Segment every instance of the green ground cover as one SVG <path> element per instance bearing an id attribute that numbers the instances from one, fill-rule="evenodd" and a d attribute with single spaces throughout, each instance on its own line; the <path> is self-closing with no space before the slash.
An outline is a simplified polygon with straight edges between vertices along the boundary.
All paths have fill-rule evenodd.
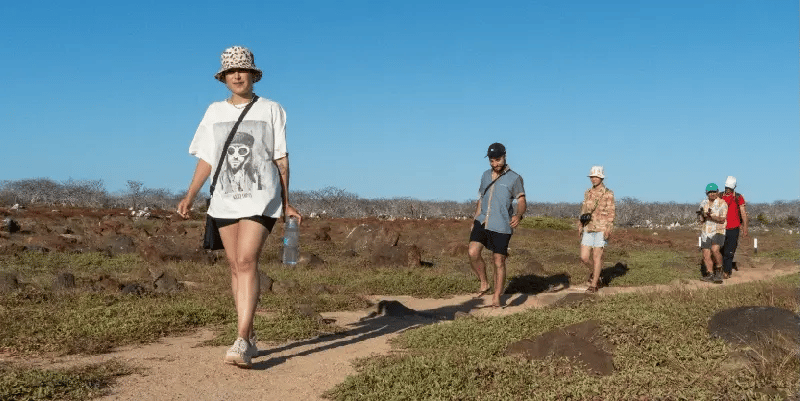
<path id="1" fill-rule="evenodd" d="M 585 399 L 601 394 L 602 399 L 629 399 L 642 386 L 649 386 L 670 399 L 713 399 L 716 392 L 759 395 L 758 389 L 765 386 L 798 392 L 798 354 L 793 362 L 765 352 L 765 363 L 755 363 L 726 377 L 704 379 L 703 372 L 726 362 L 727 346 L 704 336 L 705 321 L 715 311 L 729 306 L 774 304 L 798 312 L 798 301 L 766 296 L 770 286 L 798 288 L 797 274 L 764 283 L 755 283 L 703 291 L 606 297 L 579 307 L 537 310 L 503 318 L 462 320 L 408 331 L 397 340 L 402 354 L 360 361 L 360 373 L 330 392 L 334 399 L 488 399 L 492 398 Z M 103 353 L 116 346 L 145 343 L 202 327 L 213 327 L 219 334 L 210 344 L 219 345 L 233 342 L 236 325 L 227 264 L 223 261 L 210 265 L 195 263 L 168 263 L 158 267 L 200 287 L 172 294 L 136 296 L 105 292 L 79 291 L 60 293 L 49 290 L 56 273 L 70 271 L 82 282 L 107 274 L 124 283 L 142 280 L 149 266 L 137 255 L 106 256 L 99 253 L 73 254 L 24 252 L 16 256 L 0 256 L 0 271 L 19 273 L 27 288 L 0 296 L 0 350 L 21 355 Z M 265 252 L 260 269 L 276 281 L 294 283 L 291 291 L 263 294 L 255 324 L 261 341 L 280 343 L 342 330 L 296 311 L 300 303 L 319 311 L 352 310 L 368 307 L 364 295 L 377 294 L 441 297 L 474 292 L 478 284 L 465 255 L 423 255 L 432 264 L 418 268 L 372 267 L 366 257 L 343 257 L 337 244 L 309 243 L 304 247 L 327 261 L 323 267 L 281 267 L 274 251 Z M 605 334 L 616 342 L 617 374 L 603 378 L 588 376 L 566 361 L 524 362 L 499 355 L 507 343 L 592 317 L 603 321 Z M 571 285 L 583 284 L 587 270 L 578 262 L 576 241 L 560 219 L 533 220 L 538 231 L 525 228 L 515 235 L 508 261 L 508 280 L 532 275 L 569 277 Z M 47 371 L 0 364 L 0 399 L 86 399 L 98 394 L 117 376 L 130 373 L 130 369 L 113 363 L 74 370 Z M 612 272 L 625 264 L 625 273 L 612 277 L 612 286 L 663 284 L 698 277 L 698 252 L 691 247 L 664 247 L 638 243 L 624 248 L 612 246 L 606 251 L 605 268 Z M 798 261 L 798 250 L 793 247 L 762 252 L 758 256 Z M 698 393 L 688 393 L 683 387 L 699 387 Z M 791 384 L 786 371 L 796 374 Z M 322 284 L 331 291 L 314 290 Z M 541 264 L 535 272 L 531 264 Z"/>
<path id="2" fill-rule="evenodd" d="M 773 288 L 788 288 L 797 294 L 798 276 L 794 274 L 769 282 L 751 283 L 697 291 L 676 290 L 668 293 L 630 294 L 605 297 L 571 306 L 536 309 L 504 317 L 463 319 L 443 324 L 436 324 L 403 333 L 394 343 L 403 353 L 361 360 L 358 373 L 328 393 L 329 398 L 340 400 L 451 399 L 489 400 L 508 399 L 564 400 L 601 399 L 627 400 L 645 396 L 650 398 L 700 400 L 725 399 L 773 399 L 769 388 L 785 395 L 798 394 L 799 358 L 797 341 L 783 347 L 780 339 L 775 339 L 773 346 L 762 349 L 742 366 L 728 369 L 732 348 L 721 340 L 711 339 L 707 332 L 707 321 L 717 311 L 735 306 L 758 305 L 782 307 L 798 312 L 798 296 L 770 297 Z M 616 373 L 603 377 L 588 374 L 566 360 L 554 359 L 529 362 L 504 355 L 505 347 L 512 342 L 535 336 L 546 331 L 590 319 L 601 320 L 604 339 L 613 345 Z"/>

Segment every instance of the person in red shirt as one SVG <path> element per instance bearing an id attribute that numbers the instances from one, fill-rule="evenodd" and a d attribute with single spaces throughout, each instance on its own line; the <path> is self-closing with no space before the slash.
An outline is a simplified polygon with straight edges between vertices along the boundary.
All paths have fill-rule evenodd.
<path id="1" fill-rule="evenodd" d="M 736 178 L 732 176 L 728 176 L 725 183 L 725 189 L 722 198 L 728 205 L 728 209 L 726 221 L 726 232 L 723 250 L 723 278 L 728 278 L 732 275 L 734 255 L 736 251 L 740 234 L 740 227 L 742 227 L 742 232 L 744 237 L 749 237 L 748 226 L 748 217 L 746 209 L 746 203 L 742 195 L 733 191 L 736 187 Z"/>

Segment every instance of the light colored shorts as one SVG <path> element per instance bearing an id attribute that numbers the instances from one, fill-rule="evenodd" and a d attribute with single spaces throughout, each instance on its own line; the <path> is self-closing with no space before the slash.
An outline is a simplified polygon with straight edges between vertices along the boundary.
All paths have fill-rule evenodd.
<path id="1" fill-rule="evenodd" d="M 723 247 L 725 240 L 725 234 L 714 234 L 714 235 L 707 237 L 702 236 L 701 241 L 701 249 L 711 249 L 713 244 L 719 247 Z"/>
<path id="2" fill-rule="evenodd" d="M 581 245 L 596 248 L 603 248 L 608 243 L 604 238 L 604 232 L 590 232 L 584 231 L 581 241 Z"/>

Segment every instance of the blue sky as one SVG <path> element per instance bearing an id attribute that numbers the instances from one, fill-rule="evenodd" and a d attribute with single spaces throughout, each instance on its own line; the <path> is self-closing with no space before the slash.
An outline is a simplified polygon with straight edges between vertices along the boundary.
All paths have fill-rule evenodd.
<path id="1" fill-rule="evenodd" d="M 608 185 L 618 198 L 631 197 L 644 201 L 699 202 L 709 181 L 722 186 L 728 174 L 738 177 L 738 188 L 751 203 L 800 198 L 799 68 L 799 3 L 795 1 L 497 1 L 268 1 L 211 2 L 207 1 L 67 2 L 35 1 L 5 3 L 0 9 L 0 74 L 4 77 L 0 96 L 1 180 L 46 177 L 56 180 L 101 178 L 109 191 L 124 190 L 127 180 L 141 181 L 145 187 L 185 191 L 197 160 L 186 151 L 207 105 L 229 95 L 224 86 L 213 79 L 222 50 L 235 44 L 251 48 L 264 75 L 255 92 L 282 104 L 287 111 L 292 190 L 314 190 L 334 185 L 365 198 L 409 197 L 426 200 L 475 200 L 488 144 L 498 141 L 507 145 L 509 165 L 524 177 L 528 200 L 544 202 L 579 202 L 590 181 L 585 177 L 593 164 L 605 165 Z"/>

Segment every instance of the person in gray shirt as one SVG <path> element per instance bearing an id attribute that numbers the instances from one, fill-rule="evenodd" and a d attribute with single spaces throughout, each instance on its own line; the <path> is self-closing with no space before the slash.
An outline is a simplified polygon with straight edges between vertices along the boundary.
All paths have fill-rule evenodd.
<path id="1" fill-rule="evenodd" d="M 495 267 L 492 307 L 502 307 L 500 296 L 503 292 L 506 273 L 505 261 L 508 254 L 508 245 L 514 229 L 520 223 L 526 210 L 526 200 L 522 176 L 511 170 L 506 161 L 506 149 L 501 143 L 494 143 L 488 147 L 487 155 L 491 168 L 482 175 L 472 230 L 468 250 L 471 265 L 480 280 L 480 288 L 475 297 L 480 297 L 489 293 L 491 288 L 487 279 L 485 264 L 481 254 L 485 247 L 493 252 L 493 260 Z M 516 213 L 513 205 L 513 200 L 517 200 Z"/>

